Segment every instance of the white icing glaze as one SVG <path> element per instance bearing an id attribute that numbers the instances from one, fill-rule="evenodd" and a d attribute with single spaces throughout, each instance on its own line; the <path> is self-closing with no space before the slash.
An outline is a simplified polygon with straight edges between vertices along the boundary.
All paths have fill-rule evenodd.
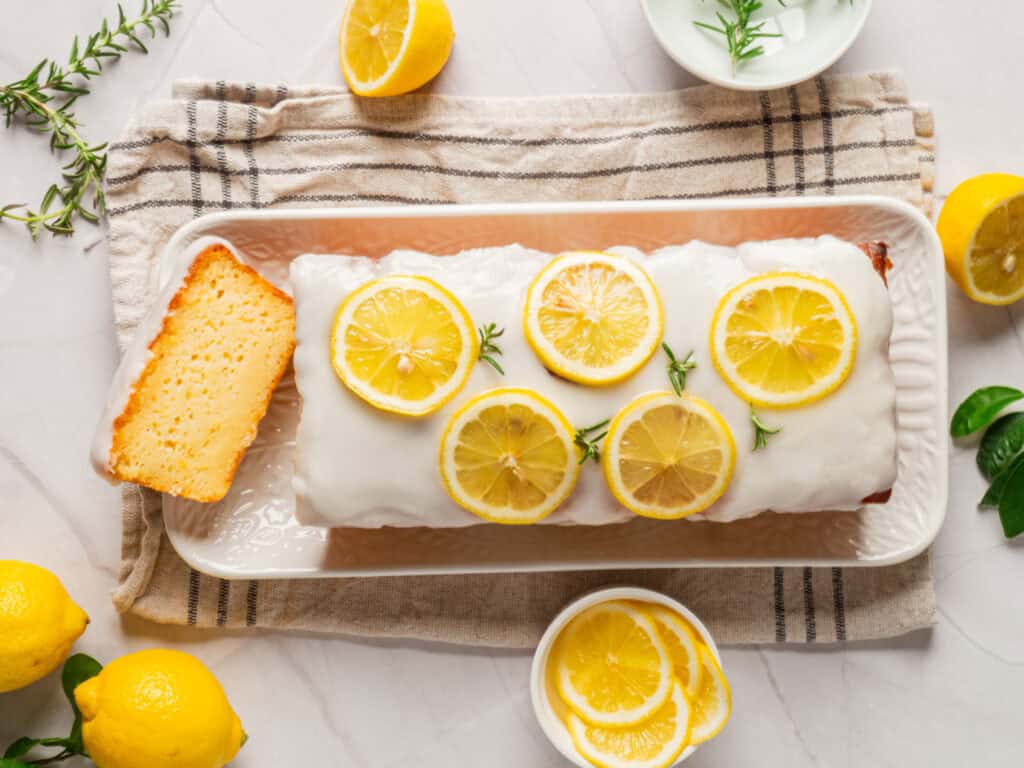
<path id="1" fill-rule="evenodd" d="M 455 527 L 480 523 L 446 496 L 438 474 L 437 451 L 444 425 L 454 409 L 478 392 L 500 385 L 531 386 L 549 397 L 577 427 L 611 417 L 638 393 L 669 388 L 662 352 L 626 381 L 610 388 L 587 388 L 557 379 L 546 372 L 522 336 L 522 297 L 529 280 L 551 256 L 514 245 L 438 257 L 400 250 L 380 260 L 324 255 L 301 255 L 290 267 L 297 314 L 296 382 L 303 401 L 297 440 L 296 494 L 298 519 L 303 524 L 358 527 L 407 526 Z M 863 497 L 892 486 L 896 474 L 895 385 L 887 357 L 893 310 L 886 290 L 867 257 L 855 246 L 827 236 L 814 240 L 785 240 L 721 247 L 697 242 L 664 248 L 647 257 L 630 248 L 611 249 L 642 261 L 659 288 L 665 307 L 665 341 L 681 356 L 693 348 L 698 367 L 687 376 L 687 389 L 714 404 L 731 427 L 737 446 L 736 472 L 727 492 L 703 517 L 724 522 L 751 516 L 769 508 L 789 512 L 858 508 Z M 493 321 L 507 329 L 502 339 L 504 378 L 484 364 L 476 366 L 464 390 L 440 411 L 424 419 L 408 419 L 379 412 L 357 398 L 337 379 L 329 360 L 329 337 L 336 309 L 348 292 L 372 277 L 397 272 L 423 274 L 436 279 L 461 299 L 476 324 Z M 717 302 L 727 289 L 753 274 L 782 269 L 801 271 L 830 279 L 844 292 L 858 324 L 858 346 L 853 371 L 839 390 L 815 404 L 787 411 L 761 410 L 765 422 L 783 428 L 764 451 L 750 452 L 753 436 L 747 404 L 729 389 L 712 366 L 708 346 L 709 325 Z M 633 515 L 618 505 L 606 488 L 599 466 L 588 463 L 571 498 L 543 523 L 562 524 L 602 524 L 625 521 Z"/>
<path id="2" fill-rule="evenodd" d="M 171 301 L 180 288 L 192 264 L 198 255 L 209 246 L 216 244 L 224 245 L 237 259 L 242 260 L 229 242 L 219 238 L 206 236 L 198 239 L 180 254 L 168 278 L 164 281 L 151 308 L 140 322 L 131 341 L 125 349 L 110 386 L 105 407 L 95 433 L 90 453 L 91 463 L 97 473 L 114 483 L 119 481 L 111 474 L 110 459 L 114 421 L 124 410 L 137 381 L 151 357 L 150 345 L 160 332 Z"/>

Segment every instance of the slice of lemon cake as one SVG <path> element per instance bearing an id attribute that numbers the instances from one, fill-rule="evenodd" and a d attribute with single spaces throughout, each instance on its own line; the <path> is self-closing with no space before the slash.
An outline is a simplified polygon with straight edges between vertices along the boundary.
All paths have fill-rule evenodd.
<path id="1" fill-rule="evenodd" d="M 295 345 L 293 300 L 239 260 L 224 243 L 216 242 L 192 249 L 137 332 L 117 371 L 108 406 L 93 445 L 93 463 L 103 475 L 202 502 L 218 501 L 226 494 L 245 450 L 254 439 L 274 389 L 288 365 Z"/>

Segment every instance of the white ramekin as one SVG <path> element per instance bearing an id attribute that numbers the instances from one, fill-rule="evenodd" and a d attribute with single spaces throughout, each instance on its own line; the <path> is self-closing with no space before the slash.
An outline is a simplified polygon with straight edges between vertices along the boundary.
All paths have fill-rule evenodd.
<path id="1" fill-rule="evenodd" d="M 531 670 L 531 701 L 537 721 L 552 745 L 567 759 L 581 768 L 593 768 L 576 750 L 568 730 L 556 713 L 547 688 L 546 677 L 547 664 L 551 649 L 557 636 L 572 619 L 585 610 L 600 603 L 616 600 L 626 600 L 647 602 L 661 605 L 678 614 L 688 621 L 721 665 L 721 657 L 712 636 L 702 622 L 687 608 L 677 601 L 663 594 L 643 588 L 623 586 L 601 589 L 588 593 L 572 602 L 560 612 L 550 624 L 539 642 L 534 654 Z M 679 765 L 697 750 L 697 746 L 688 746 L 673 765 Z"/>

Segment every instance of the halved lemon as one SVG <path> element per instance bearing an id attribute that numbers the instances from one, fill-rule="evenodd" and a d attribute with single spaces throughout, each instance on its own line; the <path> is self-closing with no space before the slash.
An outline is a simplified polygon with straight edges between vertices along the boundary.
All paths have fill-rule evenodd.
<path id="1" fill-rule="evenodd" d="M 673 672 L 691 698 L 696 694 L 701 684 L 702 668 L 700 662 L 698 648 L 701 642 L 687 621 L 674 612 L 662 606 L 651 604 L 643 606 L 657 626 L 673 664 Z"/>
<path id="2" fill-rule="evenodd" d="M 572 427 L 556 406 L 532 390 L 517 388 L 498 388 L 480 394 L 461 407 L 449 420 L 442 437 L 440 452 L 440 469 L 443 483 L 450 497 L 468 511 L 488 521 L 509 524 L 531 524 L 547 516 L 567 498 L 575 486 L 580 470 Z"/>
<path id="3" fill-rule="evenodd" d="M 839 387 L 849 375 L 855 358 L 857 335 L 855 319 L 842 293 L 831 281 L 801 273 L 775 272 L 756 276 L 732 288 L 718 304 L 711 323 L 710 340 L 711 355 L 715 367 L 737 395 L 754 405 L 779 408 L 795 407 L 821 399 Z"/>
<path id="4" fill-rule="evenodd" d="M 613 728 L 620 728 L 635 725 L 653 716 L 665 703 L 672 691 L 673 680 L 671 660 L 652 619 L 634 604 L 623 601 L 608 601 L 594 606 L 577 615 L 558 636 L 553 651 L 555 685 L 561 697 L 573 712 L 588 724 Z"/>
<path id="5" fill-rule="evenodd" d="M 963 182 L 947 197 L 937 221 L 937 231 L 943 246 L 948 274 L 969 297 L 978 302 L 994 305 L 1010 304 L 1024 297 L 1024 177 L 992 173 L 974 177 Z"/>
<path id="6" fill-rule="evenodd" d="M 735 461 L 735 445 L 729 427 L 714 408 L 704 400 L 686 393 L 681 397 L 667 391 L 641 395 L 625 406 L 611 421 L 602 453 L 602 465 L 609 489 L 619 502 L 638 515 L 662 519 L 683 518 L 706 509 L 724 493 L 732 477 Z"/>
<path id="7" fill-rule="evenodd" d="M 696 693 L 692 698 L 693 719 L 690 737 L 691 744 L 700 744 L 716 736 L 724 727 L 730 717 L 732 705 L 730 687 L 716 659 L 707 646 L 701 643 L 698 648 L 702 671 L 701 684 Z"/>
<path id="8" fill-rule="evenodd" d="M 604 768 L 665 768 L 675 762 L 688 744 L 692 718 L 691 705 L 679 681 L 674 681 L 670 695 L 664 704 L 648 719 L 639 724 L 623 728 L 612 728 L 590 725 L 573 713 L 568 714 L 567 725 L 577 751 L 588 761 Z"/>
<path id="9" fill-rule="evenodd" d="M 339 34 L 339 55 L 342 72 L 353 93 L 363 96 L 390 96 L 409 92 L 421 86 L 438 74 L 450 55 L 454 38 L 451 16 L 444 0 L 349 0 Z"/>
<path id="10" fill-rule="evenodd" d="M 358 396 L 379 409 L 410 416 L 421 416 L 436 411 L 463 387 L 478 355 L 478 341 L 468 314 L 456 297 L 436 282 L 421 276 L 391 275 L 370 281 L 349 294 L 338 309 L 331 334 L 331 360 L 337 374 L 344 384 Z"/>
<path id="11" fill-rule="evenodd" d="M 624 379 L 640 368 L 654 353 L 663 332 L 663 308 L 655 286 L 646 272 L 639 264 L 625 257 L 601 252 L 570 252 L 555 258 L 535 277 L 528 289 L 524 312 L 524 330 L 527 340 L 547 368 L 554 373 L 575 382 L 594 385 L 607 385 Z"/>

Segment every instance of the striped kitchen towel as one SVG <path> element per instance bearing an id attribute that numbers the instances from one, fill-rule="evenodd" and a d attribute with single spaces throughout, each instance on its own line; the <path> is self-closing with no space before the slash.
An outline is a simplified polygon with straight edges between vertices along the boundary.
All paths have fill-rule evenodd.
<path id="1" fill-rule="evenodd" d="M 218 82 L 182 82 L 171 99 L 147 106 L 110 150 L 107 178 L 110 261 L 118 342 L 123 347 L 155 297 L 157 253 L 177 227 L 202 214 L 242 207 L 730 197 L 759 195 L 881 193 L 930 209 L 934 162 L 931 114 L 909 103 L 901 78 L 887 73 L 821 78 L 787 90 L 756 94 L 701 87 L 675 93 L 490 100 L 424 95 L 361 101 L 334 87 L 269 87 Z M 164 530 L 159 494 L 124 485 L 122 563 L 114 602 L 120 610 L 161 622 L 207 626 L 284 628 L 365 635 L 417 637 L 458 643 L 527 647 L 533 645 L 555 612 L 576 595 L 607 583 L 634 583 L 666 592 L 691 606 L 723 643 L 828 642 L 890 636 L 932 624 L 935 609 L 928 555 L 887 568 L 771 568 L 395 577 L 332 580 L 230 581 L 199 574 L 174 553 Z"/>

